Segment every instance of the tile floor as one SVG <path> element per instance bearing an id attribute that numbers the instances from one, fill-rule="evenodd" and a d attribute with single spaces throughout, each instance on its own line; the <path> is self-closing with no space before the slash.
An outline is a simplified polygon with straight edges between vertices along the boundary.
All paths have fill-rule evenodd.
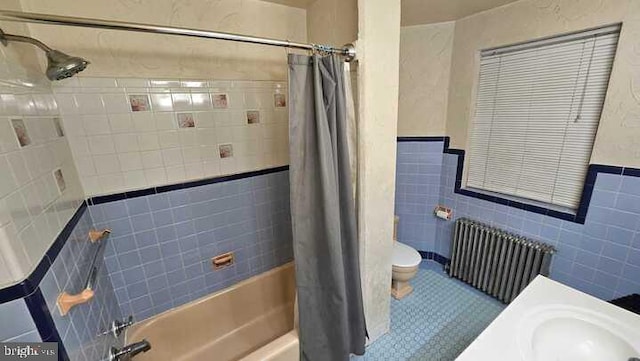
<path id="1" fill-rule="evenodd" d="M 442 270 L 441 266 L 432 261 L 424 261 L 418 274 L 413 281 L 414 292 L 401 301 L 391 300 L 391 331 L 368 347 L 364 356 L 353 358 L 359 361 L 453 361 L 505 307 L 502 303 L 467 285 L 460 281 L 448 277 Z"/>

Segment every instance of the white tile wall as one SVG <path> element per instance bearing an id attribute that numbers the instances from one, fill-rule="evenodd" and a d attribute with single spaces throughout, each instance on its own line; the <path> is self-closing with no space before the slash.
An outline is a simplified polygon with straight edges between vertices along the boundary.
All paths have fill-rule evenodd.
<path id="1" fill-rule="evenodd" d="M 54 83 L 54 93 L 69 136 L 69 141 L 85 193 L 89 196 L 112 193 L 248 171 L 288 164 L 288 119 L 286 107 L 275 107 L 274 94 L 287 94 L 286 84 L 282 82 L 260 81 L 213 81 L 203 80 L 79 78 Z M 149 109 L 145 111 L 132 111 L 129 101 L 129 95 L 149 96 Z M 177 113 L 191 113 L 195 122 L 194 128 L 178 128 Z M 233 144 L 233 157 L 221 159 L 218 148 L 219 144 Z M 214 107 L 212 95 L 227 94 L 228 108 Z M 247 124 L 246 111 L 260 111 L 260 124 Z"/>
<path id="2" fill-rule="evenodd" d="M 30 274 L 79 205 L 84 197 L 66 137 L 58 135 L 53 121 L 60 116 L 52 93 L 47 80 L 33 76 L 23 69 L 13 53 L 7 48 L 0 51 L 0 69 L 14 69 L 10 72 L 0 71 L 0 287 L 21 281 Z M 31 143 L 24 146 L 20 146 L 12 124 L 15 119 L 23 122 Z M 59 191 L 54 173 L 55 169 L 61 169 L 66 183 L 64 191 Z"/>

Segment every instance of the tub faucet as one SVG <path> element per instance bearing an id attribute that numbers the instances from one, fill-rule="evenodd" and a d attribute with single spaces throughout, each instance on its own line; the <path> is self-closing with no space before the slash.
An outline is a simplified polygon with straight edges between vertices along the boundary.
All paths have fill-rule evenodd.
<path id="1" fill-rule="evenodd" d="M 127 320 L 126 321 L 114 320 L 111 324 L 109 330 L 107 330 L 104 334 L 110 333 L 111 334 L 115 337 L 117 338 L 125 329 L 129 327 L 134 323 L 133 318 L 133 316 L 129 316 Z"/>
<path id="2" fill-rule="evenodd" d="M 125 346 L 121 350 L 114 347 L 110 349 L 109 357 L 109 361 L 127 361 L 142 352 L 146 352 L 150 350 L 151 346 L 149 342 L 145 338 L 141 341 Z"/>

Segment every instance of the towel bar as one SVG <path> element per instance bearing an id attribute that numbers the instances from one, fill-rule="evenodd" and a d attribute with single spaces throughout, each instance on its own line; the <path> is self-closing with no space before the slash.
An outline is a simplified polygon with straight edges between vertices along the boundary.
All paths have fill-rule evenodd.
<path id="1" fill-rule="evenodd" d="M 105 229 L 101 231 L 93 230 L 89 231 L 89 238 L 92 244 L 97 243 L 97 248 L 92 259 L 91 268 L 86 280 L 82 291 L 77 294 L 70 294 L 66 292 L 63 292 L 58 296 L 57 303 L 59 310 L 62 316 L 65 316 L 74 306 L 85 303 L 91 300 L 95 294 L 96 283 L 100 264 L 96 261 L 102 261 L 106 242 L 106 238 L 112 231 Z"/>

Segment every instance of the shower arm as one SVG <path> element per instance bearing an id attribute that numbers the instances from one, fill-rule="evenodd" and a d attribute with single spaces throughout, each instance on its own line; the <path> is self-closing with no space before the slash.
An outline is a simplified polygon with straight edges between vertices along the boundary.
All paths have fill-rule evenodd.
<path id="1" fill-rule="evenodd" d="M 11 41 L 27 43 L 34 45 L 38 47 L 47 53 L 51 52 L 53 49 L 49 47 L 40 41 L 36 39 L 24 36 L 4 33 L 0 28 L 0 41 L 4 46 L 8 46 L 8 41 Z"/>
<path id="2" fill-rule="evenodd" d="M 107 20 L 54 15 L 2 10 L 0 10 L 0 20 L 24 22 L 40 24 L 75 26 L 81 27 L 140 32 L 159 34 L 174 35 L 241 42 L 282 47 L 337 54 L 344 56 L 345 61 L 350 62 L 356 58 L 356 50 L 354 44 L 347 44 L 340 48 L 316 44 L 310 44 L 267 38 L 222 32 L 159 25 Z"/>

